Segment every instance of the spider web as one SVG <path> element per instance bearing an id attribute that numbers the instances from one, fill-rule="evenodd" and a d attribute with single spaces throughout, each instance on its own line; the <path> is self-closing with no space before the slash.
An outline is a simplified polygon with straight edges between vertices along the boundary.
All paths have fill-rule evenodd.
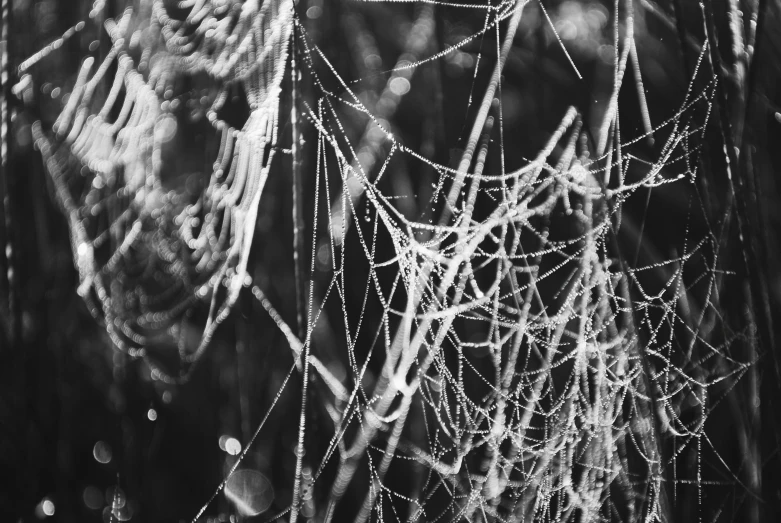
<path id="1" fill-rule="evenodd" d="M 380 72 L 372 32 L 357 12 L 346 15 L 361 71 L 355 80 L 342 73 L 299 20 L 293 0 L 165 2 L 154 0 L 104 23 L 112 45 L 102 60 L 87 58 L 52 130 L 34 125 L 34 134 L 69 223 L 81 294 L 118 349 L 146 360 L 157 378 L 172 383 L 186 382 L 241 293 L 252 293 L 287 338 L 294 363 L 263 420 L 224 480 L 193 520 L 199 520 L 242 462 L 294 372 L 302 377 L 291 506 L 273 517 L 391 521 L 669 520 L 681 485 L 694 484 L 699 508 L 706 488 L 735 487 L 754 495 L 718 452 L 705 430 L 707 420 L 753 362 L 733 355 L 732 344 L 748 335 L 725 328 L 719 309 L 721 231 L 691 232 L 690 224 L 709 212 L 699 189 L 698 156 L 718 84 L 707 72 L 707 42 L 703 45 L 685 98 L 667 121 L 651 125 L 635 42 L 631 2 L 617 2 L 613 15 L 613 87 L 600 122 L 569 106 L 536 156 L 517 166 L 507 165 L 502 78 L 522 21 L 531 7 L 546 20 L 577 77 L 581 77 L 558 32 L 559 14 L 538 1 L 478 5 L 417 1 L 395 67 Z M 303 196 L 293 202 L 297 321 L 290 326 L 247 271 L 259 207 L 267 179 L 292 160 L 295 191 L 314 184 L 311 236 L 305 238 Z M 448 166 L 407 144 L 391 130 L 409 92 L 429 89 L 419 71 L 436 62 L 461 60 L 478 45 L 460 157 Z M 639 263 L 645 218 L 638 225 L 624 208 L 668 184 L 690 195 L 688 216 L 673 252 Z M 187 124 L 176 114 L 181 105 L 205 118 L 220 137 L 212 172 L 189 177 L 163 170 L 163 159 Z M 433 45 L 438 12 L 461 11 L 478 29 L 443 51 Z M 622 138 L 618 107 L 632 73 L 644 131 Z M 429 196 L 399 190 L 399 162 L 411 171 L 433 173 Z M 318 326 L 338 315 L 341 345 L 339 352 L 319 351 Z M 176 346 L 178 372 L 168 373 L 151 348 L 166 343 Z M 311 176 L 299 168 L 302 149 L 314 147 Z M 281 137 L 280 114 L 289 112 L 294 136 Z M 328 440 L 323 452 L 307 451 L 315 432 Z M 312 146 L 294 134 L 307 126 L 316 137 Z M 291 78 L 292 104 L 282 103 L 286 77 Z M 325 409 L 329 423 L 311 421 L 313 409 Z M 236 99 L 249 117 L 235 125 Z M 22 65 L 28 69 L 51 51 L 44 51 Z M 409 199 L 421 200 L 421 212 L 410 212 Z M 199 87 L 183 92 L 182 77 Z M 720 480 L 704 480 L 703 465 Z M 660 143 L 649 158 L 647 143 Z M 399 483 L 399 473 L 416 479 Z M 364 270 L 365 284 L 353 276 Z"/>

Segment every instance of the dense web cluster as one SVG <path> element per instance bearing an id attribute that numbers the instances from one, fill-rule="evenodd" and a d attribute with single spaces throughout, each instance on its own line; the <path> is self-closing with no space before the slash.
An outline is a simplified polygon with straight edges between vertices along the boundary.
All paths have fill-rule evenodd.
<path id="1" fill-rule="evenodd" d="M 637 263 L 642 225 L 629 249 L 621 233 L 635 226 L 623 209 L 653 189 L 671 184 L 697 195 L 697 148 L 709 119 L 717 82 L 708 73 L 707 42 L 701 47 L 688 94 L 669 120 L 651 123 L 633 33 L 632 2 L 617 2 L 613 14 L 613 89 L 600 122 L 590 122 L 573 106 L 566 111 L 538 154 L 521 165 L 505 165 L 502 75 L 526 9 L 533 5 L 567 53 L 559 35 L 569 27 L 544 2 L 510 1 L 480 5 L 420 1 L 405 36 L 405 49 L 391 70 L 378 71 L 371 33 L 352 20 L 366 77 L 346 78 L 305 30 L 293 0 L 151 0 L 104 23 L 111 47 L 102 58 L 87 57 L 52 129 L 35 124 L 34 133 L 70 227 L 80 292 L 119 350 L 147 360 L 158 380 L 185 382 L 242 292 L 256 296 L 288 340 L 294 362 L 284 388 L 299 374 L 302 387 L 291 506 L 273 517 L 334 521 L 349 496 L 354 521 L 652 521 L 668 519 L 679 485 L 694 484 L 700 500 L 706 487 L 745 486 L 711 444 L 705 429 L 707 418 L 753 362 L 731 355 L 730 344 L 740 334 L 718 328 L 719 232 L 696 236 L 682 223 L 682 243 L 645 266 Z M 487 86 L 475 80 L 463 150 L 453 165 L 440 164 L 393 135 L 391 124 L 405 96 L 416 88 L 416 70 L 429 62 L 459 63 L 472 58 L 461 50 L 477 40 L 496 49 L 478 55 L 474 70 L 490 70 Z M 293 171 L 296 187 L 315 187 L 311 217 L 295 198 L 293 238 L 299 320 L 286 322 L 247 270 L 258 213 L 267 178 Z M 176 114 L 181 108 L 206 120 L 220 137 L 212 172 L 189 175 L 162 168 L 188 124 Z M 401 196 L 388 189 L 389 166 L 397 157 L 436 174 L 424 213 L 411 217 Z M 444 50 L 432 50 L 437 10 L 459 10 L 479 19 L 483 29 Z M 340 355 L 318 353 L 318 325 L 327 307 L 343 312 Z M 636 135 L 621 136 L 618 93 L 635 83 L 643 130 Z M 247 515 L 251 487 L 233 487 L 250 440 L 220 487 Z M 178 347 L 178 370 L 169 373 L 155 360 L 153 347 L 168 343 Z M 324 452 L 309 451 L 313 409 L 324 409 L 330 418 L 317 426 L 318 437 L 327 439 Z M 316 146 L 315 164 L 301 170 L 302 149 Z M 347 267 L 360 260 L 369 276 L 358 283 Z M 314 285 L 316 265 L 327 267 L 328 285 Z M 686 477 L 679 477 L 678 459 L 695 460 Z M 249 114 L 243 125 L 234 125 L 237 103 Z M 416 479 L 401 484 L 390 479 L 393 469 Z M 292 121 L 293 136 L 281 136 L 280 119 Z M 346 298 L 356 284 L 364 290 L 357 304 Z M 702 479 L 705 462 L 722 481 Z M 702 200 L 691 199 L 690 213 L 705 212 Z M 304 142 L 297 133 L 307 126 L 316 140 Z M 640 152 L 657 139 L 653 160 Z M 380 370 L 376 379 L 366 379 L 371 366 Z M 30 68 L 50 50 L 22 65 Z"/>

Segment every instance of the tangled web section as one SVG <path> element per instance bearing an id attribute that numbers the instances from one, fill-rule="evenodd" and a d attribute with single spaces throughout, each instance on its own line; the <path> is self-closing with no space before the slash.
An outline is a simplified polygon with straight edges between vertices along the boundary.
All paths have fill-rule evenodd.
<path id="1" fill-rule="evenodd" d="M 69 226 L 80 294 L 119 350 L 146 360 L 155 378 L 173 384 L 186 382 L 242 293 L 252 293 L 288 340 L 294 362 L 264 419 L 227 476 L 193 520 L 200 518 L 240 465 L 294 373 L 303 378 L 291 506 L 272 517 L 333 519 L 347 493 L 361 496 L 352 517 L 355 521 L 666 520 L 676 484 L 693 483 L 702 492 L 701 462 L 719 470 L 723 485 L 746 487 L 713 446 L 704 428 L 708 417 L 753 362 L 731 356 L 730 346 L 743 332 L 718 337 L 719 230 L 697 237 L 687 230 L 675 253 L 642 266 L 621 237 L 635 225 L 622 211 L 635 196 L 672 183 L 690 195 L 690 215 L 706 212 L 697 187 L 697 155 L 718 85 L 707 69 L 705 40 L 685 98 L 670 118 L 654 126 L 646 105 L 629 1 L 614 13 L 614 88 L 601 120 L 589 123 L 574 106 L 565 111 L 543 149 L 521 166 L 505 166 L 502 78 L 525 12 L 533 5 L 543 16 L 576 74 L 580 76 L 542 2 L 510 1 L 481 5 L 429 1 L 416 4 L 403 52 L 393 68 L 351 80 L 340 73 L 301 22 L 293 0 L 244 1 L 196 0 L 172 3 L 156 0 L 142 3 L 103 25 L 110 40 L 107 52 L 85 58 L 57 120 L 49 130 L 39 121 L 32 128 Z M 440 164 L 394 135 L 390 126 L 406 95 L 425 86 L 416 71 L 480 42 L 460 157 L 453 165 Z M 298 318 L 291 327 L 247 272 L 259 210 L 268 178 L 289 172 L 315 191 L 306 238 L 301 194 L 292 207 Z M 220 140 L 211 171 L 193 179 L 165 166 L 185 126 L 176 113 L 184 106 L 206 120 Z M 411 217 L 386 181 L 395 157 L 436 174 L 425 212 Z M 434 48 L 437 11 L 458 10 L 479 18 L 482 28 L 447 49 Z M 634 74 L 644 127 L 639 136 L 621 137 L 618 94 L 629 74 Z M 341 311 L 344 343 L 339 354 L 319 353 L 316 332 L 327 311 Z M 306 452 L 314 430 L 309 413 L 315 400 L 329 415 L 315 429 L 329 440 L 323 452 Z M 315 137 L 311 177 L 296 168 L 306 146 L 297 134 L 307 126 Z M 360 259 L 368 271 L 359 305 L 345 298 L 356 284 L 347 267 Z M 21 65 L 27 71 L 84 27 L 82 23 Z M 178 372 L 157 361 L 154 346 L 175 346 Z M 679 478 L 676 459 L 696 459 L 696 477 Z M 415 471 L 418 479 L 401 486 L 389 478 L 392 469 Z M 635 151 L 654 139 L 660 140 L 653 160 Z M 327 284 L 316 284 L 317 264 L 326 265 Z M 236 125 L 236 99 L 249 115 Z M 19 90 L 32 89 L 30 77 L 23 77 Z M 379 321 L 369 320 L 369 310 L 378 310 Z M 182 78 L 198 88 L 183 91 Z M 288 120 L 293 136 L 282 135 Z"/>

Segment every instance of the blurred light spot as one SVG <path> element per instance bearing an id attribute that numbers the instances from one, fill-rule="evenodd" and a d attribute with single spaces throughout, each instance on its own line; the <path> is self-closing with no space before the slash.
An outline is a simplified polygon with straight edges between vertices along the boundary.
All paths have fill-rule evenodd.
<path id="1" fill-rule="evenodd" d="M 398 96 L 402 96 L 409 92 L 410 88 L 410 82 L 405 78 L 401 77 L 397 77 L 392 79 L 389 86 L 391 91 Z"/>
<path id="2" fill-rule="evenodd" d="M 322 271 L 330 270 L 330 265 L 331 255 L 328 243 L 323 242 L 319 247 L 317 253 L 317 268 Z"/>
<path id="3" fill-rule="evenodd" d="M 360 150 L 357 156 L 358 162 L 364 170 L 371 170 L 371 167 L 374 165 L 375 161 L 374 155 L 372 149 L 369 147 L 365 147 Z"/>
<path id="4" fill-rule="evenodd" d="M 244 516 L 254 516 L 260 514 L 268 509 L 274 498 L 274 493 L 270 482 L 264 475 L 256 471 L 250 470 L 238 470 L 231 475 L 228 480 L 225 487 L 225 497 L 232 502 L 240 514 Z"/>
<path id="5" fill-rule="evenodd" d="M 521 95 L 519 91 L 509 86 L 502 88 L 501 98 L 502 104 L 502 117 L 506 125 L 512 125 L 521 117 L 523 109 Z"/>
<path id="6" fill-rule="evenodd" d="M 555 25 L 556 30 L 561 39 L 566 40 L 572 40 L 578 37 L 578 29 L 576 25 L 570 20 L 559 20 Z"/>
<path id="7" fill-rule="evenodd" d="M 106 464 L 110 462 L 112 458 L 112 450 L 109 444 L 103 441 L 98 441 L 93 448 L 93 455 L 96 461 L 103 464 Z"/>
<path id="8" fill-rule="evenodd" d="M 379 69 L 382 65 L 382 60 L 380 56 L 375 53 L 367 55 L 364 59 L 364 64 L 367 68 L 372 69 Z"/>
<path id="9" fill-rule="evenodd" d="M 241 443 L 237 439 L 233 438 L 228 438 L 225 444 L 225 450 L 228 454 L 233 455 L 237 455 L 241 452 L 242 448 Z"/>
<path id="10" fill-rule="evenodd" d="M 608 20 L 608 12 L 606 8 L 598 3 L 593 2 L 586 5 L 582 2 L 566 1 L 561 3 L 555 16 L 556 19 L 554 23 L 555 31 L 560 38 L 572 44 L 571 51 L 586 57 L 593 57 L 599 46 L 605 39 L 604 28 Z"/>
<path id="11" fill-rule="evenodd" d="M 83 499 L 85 506 L 93 510 L 99 510 L 103 505 L 103 501 L 102 496 L 100 490 L 93 486 L 87 486 L 83 492 Z"/>
<path id="12" fill-rule="evenodd" d="M 114 521 L 129 521 L 132 517 L 133 513 L 132 509 L 128 506 L 118 507 L 113 507 L 106 506 L 103 511 L 103 521 L 106 523 L 110 523 Z"/>
<path id="13" fill-rule="evenodd" d="M 372 144 L 360 150 L 367 150 L 371 151 L 373 146 L 376 147 L 376 143 L 381 142 L 385 139 L 388 134 L 387 128 L 388 129 L 392 128 L 386 119 L 378 118 L 376 122 L 371 122 L 367 135 Z"/>
<path id="14" fill-rule="evenodd" d="M 157 413 L 155 409 L 154 408 L 150 408 L 147 413 L 147 416 L 150 421 L 155 421 L 157 418 Z"/>
<path id="15" fill-rule="evenodd" d="M 30 125 L 22 125 L 17 132 L 17 144 L 22 147 L 26 147 L 32 142 L 31 129 Z"/>
<path id="16" fill-rule="evenodd" d="M 317 19 L 321 17 L 322 15 L 322 8 L 318 6 L 313 6 L 306 10 L 306 16 L 310 19 Z"/>
<path id="17" fill-rule="evenodd" d="M 226 452 L 231 455 L 236 455 L 240 453 L 242 448 L 240 443 L 237 439 L 227 435 L 223 435 L 219 438 L 218 442 L 220 449 Z"/>
<path id="18" fill-rule="evenodd" d="M 55 513 L 55 504 L 48 498 L 43 498 L 39 505 L 40 510 L 36 510 L 37 515 L 41 518 L 46 517 L 53 516 Z"/>
<path id="19" fill-rule="evenodd" d="M 137 30 L 132 33 L 130 40 L 129 45 L 130 48 L 134 48 L 138 46 L 139 45 L 142 34 L 141 30 Z"/>
<path id="20" fill-rule="evenodd" d="M 111 486 L 106 489 L 105 496 L 105 500 L 107 504 L 115 508 L 121 508 L 125 506 L 127 500 L 124 491 L 120 488 L 116 486 Z"/>
<path id="21" fill-rule="evenodd" d="M 579 161 L 574 164 L 570 170 L 570 174 L 574 182 L 581 184 L 585 182 L 585 181 L 588 176 L 588 172 L 582 164 Z"/>
<path id="22" fill-rule="evenodd" d="M 597 53 L 599 57 L 605 64 L 612 65 L 615 60 L 615 55 L 614 46 L 609 44 L 604 44 L 599 46 Z"/>
<path id="23" fill-rule="evenodd" d="M 606 7 L 596 2 L 593 2 L 588 5 L 586 17 L 594 29 L 600 30 L 608 23 L 609 14 Z"/>
<path id="24" fill-rule="evenodd" d="M 475 60 L 471 54 L 456 49 L 448 54 L 446 57 L 446 63 L 445 67 L 447 76 L 456 77 L 461 76 L 467 69 L 471 69 L 475 64 Z"/>
<path id="25" fill-rule="evenodd" d="M 113 513 L 117 520 L 122 521 L 129 521 L 133 515 L 133 511 L 130 505 L 125 505 L 124 507 L 118 508 L 113 509 Z"/>
<path id="26" fill-rule="evenodd" d="M 177 125 L 176 119 L 170 116 L 164 116 L 157 124 L 155 128 L 156 139 L 161 143 L 167 143 L 176 135 Z"/>
<path id="27" fill-rule="evenodd" d="M 309 518 L 313 517 L 315 513 L 314 505 L 311 501 L 311 500 L 306 501 L 301 509 L 301 513 L 304 517 Z"/>
<path id="28" fill-rule="evenodd" d="M 164 393 L 163 391 L 162 398 L 163 402 L 167 404 L 171 402 L 172 400 L 172 393 L 169 391 L 165 391 Z"/>
<path id="29" fill-rule="evenodd" d="M 395 111 L 397 107 L 397 102 L 390 97 L 386 97 L 384 96 L 380 98 L 377 104 L 377 111 L 386 112 L 384 113 L 389 114 Z M 391 89 L 392 93 L 393 91 L 392 87 Z"/>

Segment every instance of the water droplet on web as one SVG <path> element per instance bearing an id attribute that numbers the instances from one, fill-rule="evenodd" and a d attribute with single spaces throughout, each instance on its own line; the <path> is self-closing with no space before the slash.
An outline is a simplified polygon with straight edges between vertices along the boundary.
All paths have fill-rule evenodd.
<path id="1" fill-rule="evenodd" d="M 231 501 L 241 515 L 246 516 L 254 516 L 266 511 L 270 506 L 274 498 L 274 492 L 270 482 L 264 475 L 257 471 L 244 469 L 246 470 L 238 470 L 231 475 L 226 484 L 225 489 L 225 495 L 227 499 Z"/>

